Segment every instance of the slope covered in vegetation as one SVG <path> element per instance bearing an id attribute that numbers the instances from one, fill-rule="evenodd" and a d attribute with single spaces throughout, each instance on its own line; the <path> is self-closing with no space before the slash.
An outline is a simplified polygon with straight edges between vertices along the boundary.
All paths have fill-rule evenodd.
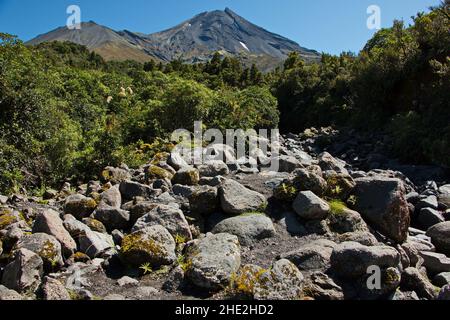
<path id="1" fill-rule="evenodd" d="M 134 167 L 146 162 L 158 150 L 169 147 L 164 141 L 175 128 L 192 128 L 194 120 L 202 120 L 206 128 L 273 128 L 279 125 L 282 131 L 300 132 L 309 127 L 331 125 L 390 132 L 394 140 L 394 152 L 405 161 L 450 165 L 450 57 L 449 11 L 442 6 L 426 14 L 416 15 L 413 26 L 407 27 L 397 20 L 391 29 L 380 30 L 358 55 L 346 53 L 339 56 L 324 55 L 320 64 L 305 64 L 295 53 L 290 56 L 283 68 L 264 75 L 254 67 L 245 70 L 235 58 L 222 58 L 217 53 L 209 63 L 189 65 L 176 61 L 166 65 L 149 62 L 142 64 L 135 62 L 107 62 L 84 47 L 69 43 L 52 43 L 29 47 L 10 35 L 0 34 L 0 194 L 18 191 L 22 186 L 40 188 L 67 180 L 85 180 L 95 177 L 106 165 L 117 165 L 124 162 Z"/>

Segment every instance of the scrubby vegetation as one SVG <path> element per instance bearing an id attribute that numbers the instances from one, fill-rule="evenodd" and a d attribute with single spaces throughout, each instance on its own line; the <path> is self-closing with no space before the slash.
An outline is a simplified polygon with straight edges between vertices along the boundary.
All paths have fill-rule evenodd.
<path id="1" fill-rule="evenodd" d="M 279 126 L 284 131 L 300 132 L 311 126 L 347 126 L 359 129 L 385 130 L 393 134 L 395 154 L 408 161 L 450 165 L 450 107 L 450 56 L 449 11 L 442 6 L 426 14 L 417 14 L 411 27 L 406 27 L 399 20 L 390 28 L 379 31 L 358 55 L 347 53 L 337 56 L 324 55 L 320 64 L 305 64 L 295 53 L 289 57 L 283 68 L 264 75 L 254 67 L 245 70 L 237 59 L 216 55 L 206 64 L 187 65 L 177 61 L 167 64 L 127 62 L 107 62 L 84 47 L 69 43 L 52 43 L 30 48 L 11 35 L 0 34 L 0 193 L 18 192 L 23 187 L 40 189 L 44 186 L 59 185 L 66 180 L 86 180 L 97 177 L 106 165 L 116 166 L 123 162 L 135 167 L 143 164 L 160 150 L 168 151 L 166 140 L 172 130 L 180 128 L 192 129 L 194 120 L 202 120 L 206 128 L 270 128 Z"/>

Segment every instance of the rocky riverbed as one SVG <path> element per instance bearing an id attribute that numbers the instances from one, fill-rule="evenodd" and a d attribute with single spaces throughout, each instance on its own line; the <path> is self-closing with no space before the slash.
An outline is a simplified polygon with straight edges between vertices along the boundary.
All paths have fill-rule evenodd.
<path id="1" fill-rule="evenodd" d="M 126 166 L 105 168 L 99 180 L 80 185 L 65 184 L 61 190 L 47 190 L 42 197 L 29 197 L 25 195 L 0 196 L 0 300 L 40 299 L 49 300 L 104 300 L 225 299 L 341 300 L 348 299 L 431 300 L 450 300 L 450 181 L 444 169 L 435 167 L 407 166 L 386 156 L 384 139 L 379 137 L 357 137 L 326 128 L 321 130 L 311 129 L 300 135 L 287 134 L 282 140 L 279 172 L 266 172 L 254 161 L 238 159 L 228 165 L 219 160 L 212 160 L 195 167 L 178 154 L 160 154 L 139 169 L 130 169 Z M 232 149 L 216 144 L 213 149 L 229 158 L 235 157 Z"/>

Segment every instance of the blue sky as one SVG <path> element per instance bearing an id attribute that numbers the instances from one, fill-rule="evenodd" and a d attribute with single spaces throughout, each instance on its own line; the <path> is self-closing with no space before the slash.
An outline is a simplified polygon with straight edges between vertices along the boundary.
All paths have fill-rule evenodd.
<path id="1" fill-rule="evenodd" d="M 116 30 L 126 29 L 146 33 L 150 33 L 169 28 L 201 12 L 228 7 L 251 22 L 296 41 L 302 46 L 320 51 L 337 54 L 343 51 L 358 52 L 372 35 L 374 31 L 367 28 L 366 23 L 368 16 L 366 12 L 368 6 L 374 4 L 381 7 L 382 27 L 391 26 L 394 19 L 403 19 L 410 23 L 410 17 L 421 11 L 426 11 L 428 7 L 439 4 L 439 0 L 126 0 L 0 0 L 0 31 L 17 35 L 23 40 L 28 40 L 39 34 L 47 32 L 59 26 L 65 25 L 67 19 L 66 8 L 72 4 L 79 5 L 82 11 L 82 21 L 92 20 Z"/>

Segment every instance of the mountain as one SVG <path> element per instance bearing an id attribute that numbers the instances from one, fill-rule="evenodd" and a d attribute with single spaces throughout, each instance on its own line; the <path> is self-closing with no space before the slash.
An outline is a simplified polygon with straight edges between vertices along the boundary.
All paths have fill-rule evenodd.
<path id="1" fill-rule="evenodd" d="M 319 60 L 320 56 L 316 51 L 301 47 L 295 42 L 279 35 L 270 32 L 248 21 L 227 8 L 223 11 L 219 10 L 202 13 L 170 29 L 152 34 L 146 34 L 128 31 L 116 31 L 92 22 L 82 23 L 81 30 L 69 30 L 64 26 L 31 40 L 29 44 L 35 45 L 43 42 L 58 41 L 69 41 L 84 45 L 103 56 L 106 60 L 120 60 L 131 59 L 143 62 L 152 59 L 167 62 L 177 59 L 191 63 L 209 60 L 214 52 L 218 51 L 225 55 L 237 56 L 246 64 L 257 63 L 262 69 L 269 69 L 281 63 L 287 56 L 289 52 L 296 51 L 307 61 Z"/>

